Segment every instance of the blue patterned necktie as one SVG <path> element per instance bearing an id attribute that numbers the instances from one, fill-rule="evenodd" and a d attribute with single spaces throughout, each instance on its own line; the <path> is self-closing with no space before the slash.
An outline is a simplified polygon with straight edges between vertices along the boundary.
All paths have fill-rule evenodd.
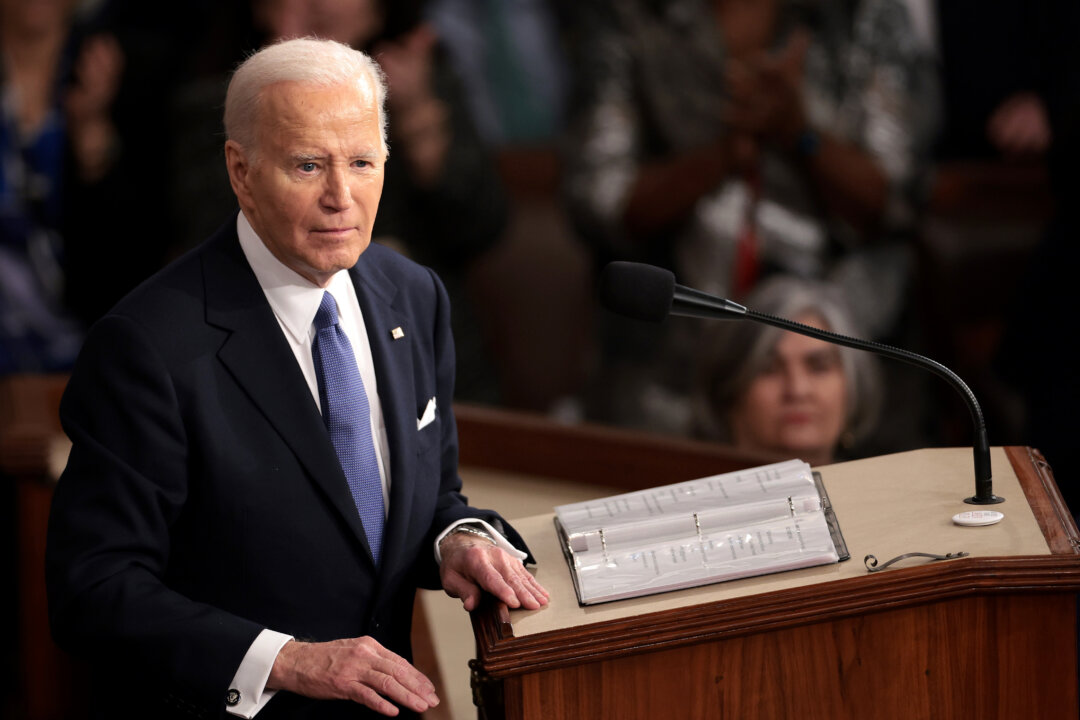
<path id="1" fill-rule="evenodd" d="M 323 417 L 366 532 L 374 560 L 378 565 L 385 517 L 382 485 L 371 430 L 369 402 L 350 342 L 338 323 L 338 311 L 335 298 L 325 291 L 314 321 L 316 331 L 312 351 L 319 389 Z"/>

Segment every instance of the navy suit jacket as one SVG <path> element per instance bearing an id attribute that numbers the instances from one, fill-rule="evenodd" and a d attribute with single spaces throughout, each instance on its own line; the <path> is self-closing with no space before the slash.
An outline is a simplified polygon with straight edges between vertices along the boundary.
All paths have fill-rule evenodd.
<path id="1" fill-rule="evenodd" d="M 200 247 L 143 284 L 91 330 L 62 402 L 61 418 L 74 447 L 55 494 L 48 537 L 47 576 L 53 634 L 61 645 L 94 662 L 100 698 L 111 717 L 141 705 L 140 716 L 222 715 L 227 686 L 251 643 L 264 627 L 314 641 L 369 635 L 407 658 L 413 599 L 417 586 L 438 587 L 432 548 L 434 537 L 456 518 L 479 517 L 498 523 L 498 515 L 467 507 L 457 472 L 457 440 L 452 408 L 454 353 L 446 291 L 433 273 L 382 247 L 372 244 L 351 271 L 370 341 L 390 447 L 391 486 L 381 565 L 374 565 L 358 513 L 319 412 L 293 354 L 238 243 L 233 220 Z M 289 715 L 306 702 L 281 692 L 259 716 Z M 437 400 L 437 420 L 418 431 L 417 420 L 432 396 Z M 331 707 L 310 706 L 312 717 L 330 716 Z M 512 529 L 506 528 L 511 543 L 524 547 Z"/>

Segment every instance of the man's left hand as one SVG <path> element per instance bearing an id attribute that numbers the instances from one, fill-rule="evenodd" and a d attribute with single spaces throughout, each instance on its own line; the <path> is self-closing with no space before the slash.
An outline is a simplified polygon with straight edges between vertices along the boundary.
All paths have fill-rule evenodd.
<path id="1" fill-rule="evenodd" d="M 523 563 L 485 539 L 462 533 L 453 533 L 444 538 L 440 545 L 441 562 L 440 573 L 443 588 L 450 596 L 460 598 L 466 611 L 471 611 L 478 605 L 482 591 L 488 591 L 510 608 L 538 609 L 548 602 L 549 594 L 524 567 Z"/>

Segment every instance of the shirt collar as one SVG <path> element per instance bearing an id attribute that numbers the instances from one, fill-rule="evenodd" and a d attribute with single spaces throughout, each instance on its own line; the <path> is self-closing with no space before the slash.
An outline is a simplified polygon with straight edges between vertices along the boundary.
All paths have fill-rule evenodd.
<path id="1" fill-rule="evenodd" d="M 241 247 L 275 315 L 294 341 L 298 343 L 304 342 L 310 334 L 315 316 L 321 302 L 324 290 L 330 291 L 339 304 L 345 300 L 348 290 L 343 284 L 349 284 L 347 269 L 337 272 L 325 289 L 314 284 L 285 265 L 274 256 L 255 232 L 242 211 L 237 216 L 237 232 Z"/>

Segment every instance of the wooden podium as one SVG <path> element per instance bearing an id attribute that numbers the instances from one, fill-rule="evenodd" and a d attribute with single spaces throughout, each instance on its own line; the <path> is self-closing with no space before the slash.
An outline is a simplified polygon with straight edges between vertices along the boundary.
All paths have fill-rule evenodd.
<path id="1" fill-rule="evenodd" d="M 993 508 L 1006 514 L 1001 524 L 985 527 L 956 527 L 950 517 L 972 507 L 961 503 L 973 490 L 971 449 L 926 450 L 820 467 L 853 558 L 844 563 L 583 608 L 579 606 L 548 514 L 515 522 L 538 560 L 537 578 L 553 593 L 549 607 L 533 612 L 513 611 L 493 602 L 473 613 L 478 658 L 473 661 L 474 689 L 482 717 L 554 720 L 558 718 L 848 718 L 855 719 L 980 718 L 1078 718 L 1076 595 L 1080 582 L 1077 529 L 1058 492 L 1049 468 L 1037 451 L 1013 447 L 993 450 L 994 490 L 1007 501 Z M 912 550 L 942 554 L 966 550 L 972 557 L 936 563 L 906 561 L 880 573 L 868 574 L 862 558 L 871 553 L 882 562 Z M 656 476 L 653 485 L 679 480 Z"/>

